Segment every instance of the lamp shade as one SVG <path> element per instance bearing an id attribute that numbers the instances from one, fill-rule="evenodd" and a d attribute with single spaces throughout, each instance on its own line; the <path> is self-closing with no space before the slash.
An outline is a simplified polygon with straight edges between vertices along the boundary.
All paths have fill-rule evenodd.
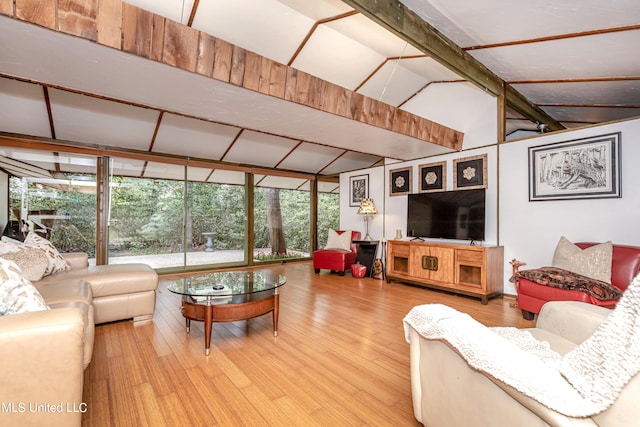
<path id="1" fill-rule="evenodd" d="M 372 198 L 365 198 L 361 200 L 360 206 L 357 213 L 360 214 L 364 215 L 368 215 L 377 214 L 377 210 L 375 206 L 374 202 Z"/>

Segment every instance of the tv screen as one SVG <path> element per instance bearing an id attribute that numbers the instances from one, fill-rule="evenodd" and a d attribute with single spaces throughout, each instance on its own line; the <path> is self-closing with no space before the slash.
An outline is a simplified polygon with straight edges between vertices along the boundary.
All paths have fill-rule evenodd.
<path id="1" fill-rule="evenodd" d="M 485 240 L 485 189 L 464 190 L 413 194 L 408 195 L 407 226 L 407 236 L 417 238 L 435 238 L 465 240 Z"/>

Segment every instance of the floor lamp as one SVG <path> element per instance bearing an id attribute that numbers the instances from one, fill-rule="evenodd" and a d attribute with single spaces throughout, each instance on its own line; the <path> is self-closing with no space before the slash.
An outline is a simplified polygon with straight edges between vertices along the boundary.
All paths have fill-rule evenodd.
<path id="1" fill-rule="evenodd" d="M 361 203 L 357 213 L 363 215 L 363 218 L 366 224 L 366 235 L 363 240 L 368 241 L 373 240 L 369 234 L 369 223 L 372 218 L 373 220 L 373 215 L 377 214 L 377 210 L 373 201 L 373 199 L 369 198 L 365 198 L 361 200 Z"/>

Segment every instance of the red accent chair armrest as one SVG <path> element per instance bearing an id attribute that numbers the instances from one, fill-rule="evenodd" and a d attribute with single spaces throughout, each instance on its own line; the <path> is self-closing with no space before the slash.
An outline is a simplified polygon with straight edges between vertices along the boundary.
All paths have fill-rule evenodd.
<path id="1" fill-rule="evenodd" d="M 518 305 L 522 312 L 523 317 L 528 320 L 532 320 L 546 302 L 553 301 L 579 301 L 609 308 L 615 307 L 617 300 L 599 300 L 584 292 L 555 288 L 539 284 L 524 278 L 519 278 L 517 283 Z M 611 284 L 624 292 L 634 277 L 640 273 L 640 247 L 613 244 L 613 251 Z M 582 249 L 590 247 L 598 243 L 584 242 L 575 244 Z"/>

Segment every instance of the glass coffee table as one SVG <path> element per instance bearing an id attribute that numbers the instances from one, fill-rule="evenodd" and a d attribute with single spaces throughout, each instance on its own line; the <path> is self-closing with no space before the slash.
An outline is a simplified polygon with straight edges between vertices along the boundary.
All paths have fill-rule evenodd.
<path id="1" fill-rule="evenodd" d="M 231 271 L 208 273 L 179 279 L 169 284 L 168 290 L 174 293 L 182 295 L 182 302 L 181 311 L 186 320 L 186 329 L 189 334 L 191 320 L 204 321 L 205 355 L 209 355 L 211 338 L 212 322 L 230 322 L 251 319 L 272 312 L 274 336 L 277 336 L 279 301 L 278 288 L 286 283 L 286 277 L 267 270 L 256 270 L 254 271 Z"/>

